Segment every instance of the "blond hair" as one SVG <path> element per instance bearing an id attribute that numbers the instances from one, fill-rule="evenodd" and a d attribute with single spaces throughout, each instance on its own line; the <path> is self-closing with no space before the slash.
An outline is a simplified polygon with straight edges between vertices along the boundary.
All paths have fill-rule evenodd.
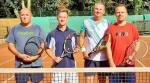
<path id="1" fill-rule="evenodd" d="M 100 2 L 96 2 L 94 5 L 94 7 L 97 5 L 103 5 L 104 6 L 104 10 L 105 10 L 105 6 L 104 3 Z"/>
<path id="2" fill-rule="evenodd" d="M 28 11 L 32 16 L 32 13 L 30 9 L 26 8 L 22 8 L 19 13 L 20 14 L 24 11 Z"/>
<path id="3" fill-rule="evenodd" d="M 59 9 L 56 14 L 58 16 L 60 13 L 65 12 L 66 12 L 68 16 L 71 14 L 70 10 L 66 8 L 62 8 L 64 9 Z"/>

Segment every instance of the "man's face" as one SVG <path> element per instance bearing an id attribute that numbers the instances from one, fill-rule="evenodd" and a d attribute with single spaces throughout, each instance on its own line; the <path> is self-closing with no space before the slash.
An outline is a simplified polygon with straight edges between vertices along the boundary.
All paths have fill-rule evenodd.
<path id="1" fill-rule="evenodd" d="M 59 13 L 57 17 L 58 21 L 58 23 L 60 26 L 64 26 L 67 25 L 68 18 L 68 14 L 66 12 L 62 12 L 60 13 Z"/>
<path id="2" fill-rule="evenodd" d="M 117 7 L 115 11 L 115 14 L 118 22 L 119 21 L 120 22 L 125 21 L 128 15 L 126 8 L 123 6 L 119 6 L 121 7 Z"/>
<path id="3" fill-rule="evenodd" d="M 26 9 L 23 9 L 20 13 L 20 19 L 23 24 L 27 25 L 31 23 L 31 18 L 32 16 L 30 11 Z"/>
<path id="4" fill-rule="evenodd" d="M 102 17 L 103 16 L 105 12 L 105 8 L 104 5 L 100 4 L 96 4 L 94 7 L 94 16 L 97 17 Z"/>

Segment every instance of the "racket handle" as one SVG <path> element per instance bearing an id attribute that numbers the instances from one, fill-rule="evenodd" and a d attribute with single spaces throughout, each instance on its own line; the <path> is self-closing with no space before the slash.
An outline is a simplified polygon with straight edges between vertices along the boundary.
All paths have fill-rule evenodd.
<path id="1" fill-rule="evenodd" d="M 60 57 L 60 58 L 64 58 L 65 56 L 64 55 L 64 51 L 63 51 Z"/>
<path id="2" fill-rule="evenodd" d="M 136 60 L 142 67 L 146 67 L 145 66 L 140 60 L 136 59 Z"/>
<path id="3" fill-rule="evenodd" d="M 65 52 L 66 51 L 63 51 L 60 57 L 61 58 L 63 58 L 67 56 Z"/>

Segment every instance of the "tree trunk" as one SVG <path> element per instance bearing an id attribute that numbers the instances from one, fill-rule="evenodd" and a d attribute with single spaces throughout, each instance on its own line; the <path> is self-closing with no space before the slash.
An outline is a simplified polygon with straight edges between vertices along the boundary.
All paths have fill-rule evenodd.
<path id="1" fill-rule="evenodd" d="M 30 11 L 31 9 L 31 0 L 27 0 L 27 7 Z"/>
<path id="2" fill-rule="evenodd" d="M 23 0 L 21 2 L 22 8 L 25 8 L 25 1 Z"/>

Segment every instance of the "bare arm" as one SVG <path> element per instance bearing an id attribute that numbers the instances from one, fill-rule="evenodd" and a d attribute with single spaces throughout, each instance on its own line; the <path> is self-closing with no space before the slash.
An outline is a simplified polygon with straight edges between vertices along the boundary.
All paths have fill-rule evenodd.
<path id="1" fill-rule="evenodd" d="M 84 47 L 85 35 L 85 33 L 83 32 L 81 32 L 79 38 L 79 45 L 82 49 Z"/>
<path id="2" fill-rule="evenodd" d="M 79 43 L 82 53 L 83 51 L 84 58 L 89 58 L 88 52 L 87 54 L 85 47 L 86 49 L 86 36 L 85 32 L 81 32 L 79 38 Z"/>
<path id="3" fill-rule="evenodd" d="M 24 61 L 25 62 L 31 62 L 37 60 L 40 56 L 41 55 L 33 56 L 31 58 L 31 56 L 24 54 L 21 53 L 16 49 L 15 44 L 11 43 L 9 43 L 8 46 L 9 50 L 17 57 Z"/>
<path id="4" fill-rule="evenodd" d="M 56 57 L 53 53 L 53 49 L 52 48 L 48 48 L 47 47 L 46 52 L 56 63 L 58 63 L 64 58 Z"/>
<path id="5" fill-rule="evenodd" d="M 21 53 L 16 49 L 15 44 L 11 43 L 10 43 L 8 45 L 9 50 L 17 57 L 23 60 L 26 60 L 24 59 L 31 57 L 29 56 Z"/>
<path id="6" fill-rule="evenodd" d="M 112 57 L 112 51 L 110 47 L 106 47 L 106 51 L 109 62 L 110 67 L 116 67 Z"/>
<path id="7" fill-rule="evenodd" d="M 116 67 L 115 63 L 114 63 L 113 59 L 112 55 L 113 57 L 111 47 L 111 35 L 109 35 L 108 41 L 106 45 L 106 52 L 109 62 L 110 67 Z"/>

